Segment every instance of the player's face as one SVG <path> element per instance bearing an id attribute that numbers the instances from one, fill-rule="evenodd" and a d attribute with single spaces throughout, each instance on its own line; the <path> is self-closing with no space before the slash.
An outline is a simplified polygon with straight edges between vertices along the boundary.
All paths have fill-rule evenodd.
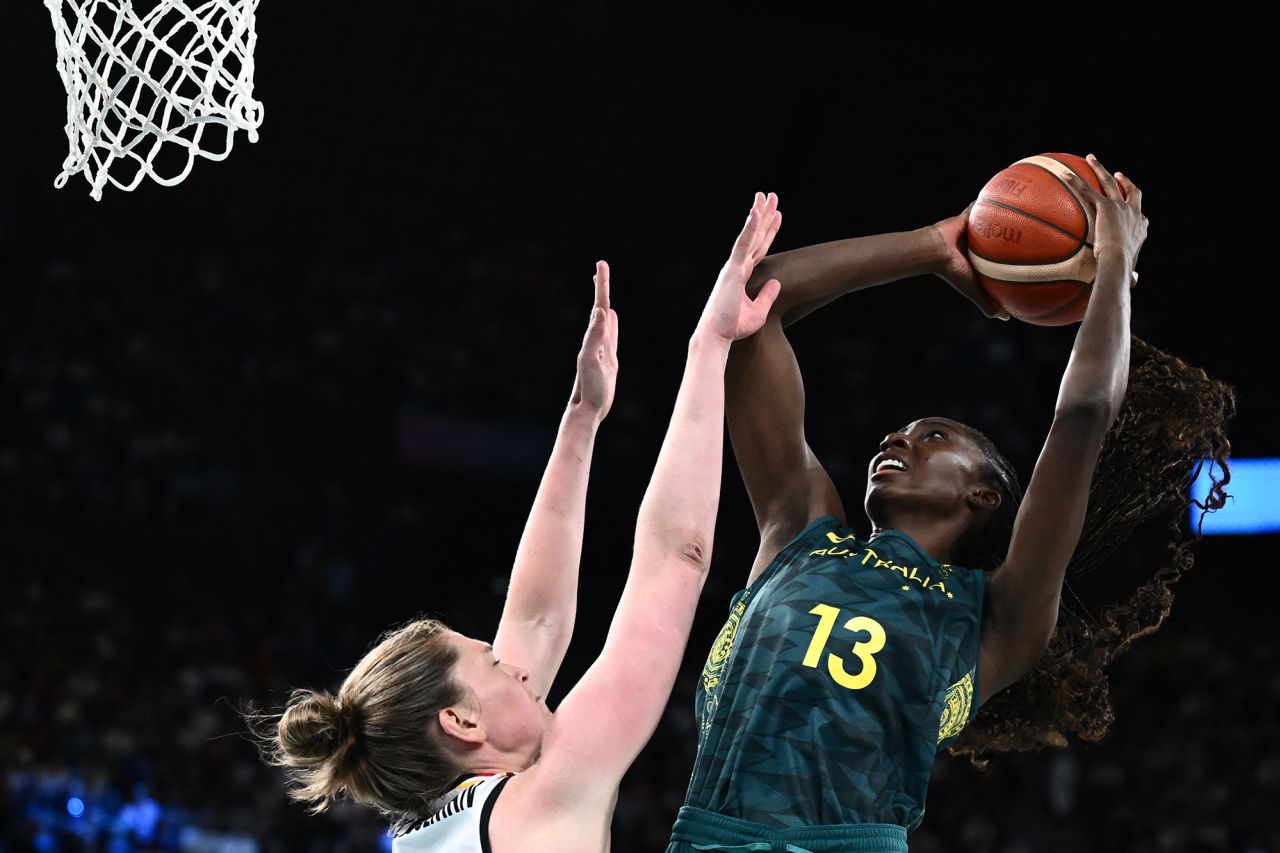
<path id="1" fill-rule="evenodd" d="M 540 752 L 543 735 L 550 713 L 545 703 L 545 698 L 532 690 L 529 672 L 514 663 L 497 659 L 491 646 L 485 642 L 454 633 L 453 639 L 460 655 L 454 669 L 455 676 L 468 688 L 478 706 L 480 723 L 484 728 L 487 744 L 499 750 L 520 755 L 528 760 L 523 769 L 533 764 Z"/>
<path id="2" fill-rule="evenodd" d="M 869 464 L 865 504 L 868 515 L 877 526 L 892 526 L 895 512 L 927 509 L 944 514 L 949 509 L 961 510 L 975 486 L 984 486 L 989 462 L 967 427 L 949 419 L 935 417 L 918 420 L 901 430 L 887 435 Z"/>

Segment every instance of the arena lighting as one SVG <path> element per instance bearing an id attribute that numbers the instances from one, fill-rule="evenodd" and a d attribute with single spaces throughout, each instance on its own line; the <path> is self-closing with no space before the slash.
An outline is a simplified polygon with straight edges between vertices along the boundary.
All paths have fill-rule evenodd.
<path id="1" fill-rule="evenodd" d="M 1232 458 L 1229 462 L 1232 479 L 1226 488 L 1231 496 L 1223 509 L 1204 515 L 1202 532 L 1206 535 L 1260 534 L 1280 532 L 1280 458 Z M 1191 494 L 1192 498 L 1203 502 L 1210 488 L 1209 465 L 1207 462 L 1192 485 Z M 1199 524 L 1200 509 L 1193 505 L 1191 509 L 1190 522 L 1193 530 Z"/>

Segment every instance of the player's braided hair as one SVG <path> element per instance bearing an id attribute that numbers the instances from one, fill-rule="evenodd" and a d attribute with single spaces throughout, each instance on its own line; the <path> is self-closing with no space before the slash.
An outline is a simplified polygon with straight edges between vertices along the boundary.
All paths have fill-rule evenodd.
<path id="1" fill-rule="evenodd" d="M 1064 596 L 1055 634 L 1044 657 L 1024 679 L 989 700 L 950 751 L 979 761 L 987 753 L 1066 746 L 1068 734 L 1095 742 L 1104 736 L 1114 718 L 1105 668 L 1137 639 L 1157 630 L 1171 609 L 1174 585 L 1193 564 L 1191 546 L 1198 535 L 1186 532 L 1190 484 L 1203 465 L 1209 465 L 1213 486 L 1199 510 L 1212 511 L 1225 505 L 1230 444 L 1225 429 L 1236 408 L 1233 388 L 1134 336 L 1128 386 L 1122 409 L 1108 434 L 1094 474 L 1083 531 L 1067 570 L 1067 579 L 1078 578 L 1098 568 L 1139 525 L 1152 520 L 1167 519 L 1169 538 L 1165 557 L 1136 589 L 1105 607 L 1097 618 L 1075 607 Z M 1009 464 L 987 441 L 983 447 L 992 463 L 993 485 L 1002 490 L 1008 508 L 988 525 L 991 533 L 970 544 L 971 565 L 992 568 L 1004 557 L 1021 493 Z"/>
<path id="2" fill-rule="evenodd" d="M 431 619 L 419 619 L 385 633 L 346 678 L 336 694 L 298 689 L 292 694 L 285 710 L 277 715 L 246 713 L 245 718 L 267 762 L 284 768 L 290 787 L 290 798 L 310 804 L 312 813 L 322 812 L 342 795 L 375 808 L 394 821 L 397 831 L 430 816 L 431 804 L 462 771 L 430 734 L 440 711 L 465 699 L 467 689 L 452 676 L 458 653 L 442 623 Z"/>

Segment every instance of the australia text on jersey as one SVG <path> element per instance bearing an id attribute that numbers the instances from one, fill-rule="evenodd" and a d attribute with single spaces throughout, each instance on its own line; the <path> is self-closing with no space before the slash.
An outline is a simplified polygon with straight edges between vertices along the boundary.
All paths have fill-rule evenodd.
<path id="1" fill-rule="evenodd" d="M 832 547 L 811 551 L 809 556 L 818 556 L 841 557 L 857 561 L 861 566 L 898 572 L 906 579 L 917 583 L 923 588 L 943 594 L 949 599 L 955 598 L 953 593 L 947 591 L 944 582 L 935 579 L 917 567 L 907 567 L 895 564 L 890 560 L 883 560 L 871 547 L 867 546 L 861 549 Z M 856 539 L 853 535 L 841 537 L 832 532 L 827 532 L 827 537 L 836 547 L 846 541 Z M 939 573 L 942 578 L 949 577 L 953 567 L 947 563 L 940 566 Z"/>

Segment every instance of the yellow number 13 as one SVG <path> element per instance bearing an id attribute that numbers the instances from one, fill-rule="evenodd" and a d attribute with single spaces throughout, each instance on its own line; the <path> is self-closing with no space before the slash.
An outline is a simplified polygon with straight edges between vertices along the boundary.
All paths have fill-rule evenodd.
<path id="1" fill-rule="evenodd" d="M 854 616 L 843 625 L 846 629 L 856 632 L 864 631 L 871 637 L 868 641 L 855 643 L 851 651 L 861 661 L 862 669 L 854 675 L 845 671 L 843 659 L 833 654 L 827 655 L 827 669 L 837 684 L 852 690 L 864 688 L 875 678 L 877 667 L 873 655 L 883 649 L 886 641 L 886 634 L 882 624 L 866 616 Z M 840 609 L 824 604 L 817 604 L 809 613 L 819 616 L 820 621 L 807 650 L 803 663 L 806 667 L 817 668 L 823 650 L 840 613 Z"/>

